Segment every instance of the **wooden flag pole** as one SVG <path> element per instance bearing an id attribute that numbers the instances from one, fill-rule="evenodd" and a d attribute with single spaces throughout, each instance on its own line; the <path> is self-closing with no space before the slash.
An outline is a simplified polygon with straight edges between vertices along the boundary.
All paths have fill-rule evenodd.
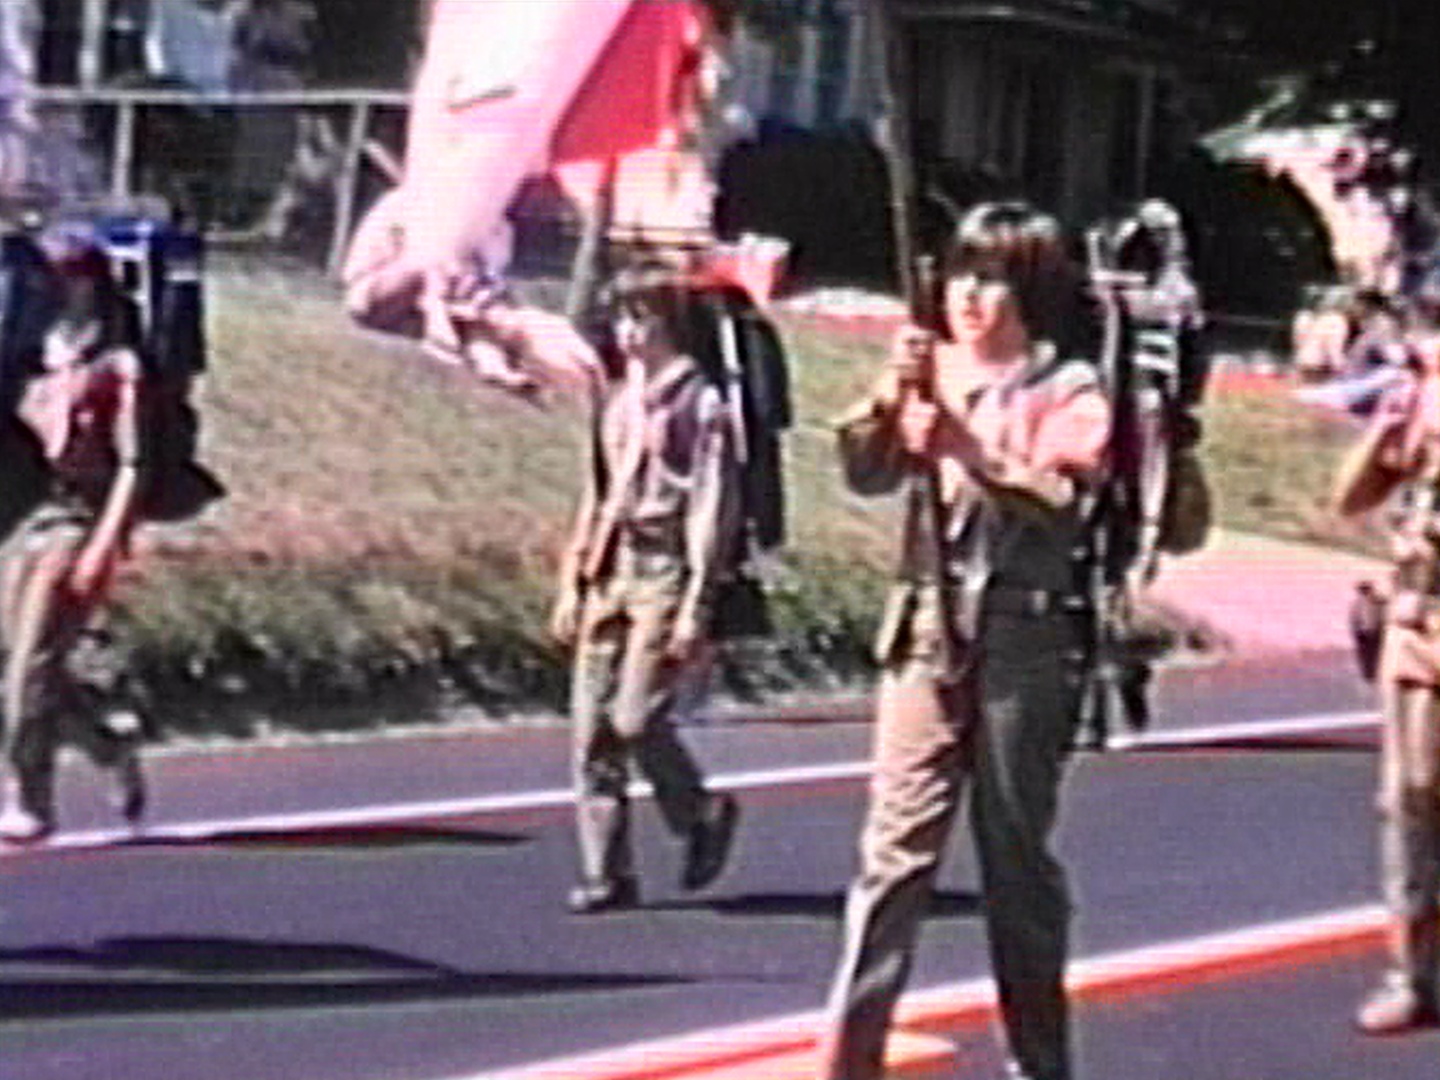
<path id="1" fill-rule="evenodd" d="M 913 81 L 908 47 L 892 13 L 893 0 L 867 0 L 866 15 L 869 22 L 872 62 L 880 77 L 879 96 L 881 115 L 878 142 L 885 159 L 890 191 L 894 256 L 902 293 L 913 313 L 920 300 L 917 291 L 915 222 L 916 189 L 911 140 Z"/>
<path id="2" fill-rule="evenodd" d="M 880 77 L 881 127 L 878 141 L 885 158 L 890 185 L 894 249 L 900 285 L 914 324 L 926 330 L 936 330 L 937 317 L 933 260 L 920 252 L 916 235 L 917 197 L 911 138 L 913 86 L 909 44 L 893 15 L 893 0 L 868 0 L 866 9 L 875 65 Z M 937 465 L 927 458 L 915 460 L 907 485 L 906 563 L 908 571 L 921 574 L 937 587 L 945 632 L 943 667 L 951 678 L 959 671 L 965 655 L 958 631 L 955 590 L 947 572 L 943 539 L 947 517 L 942 503 Z M 926 371 L 907 392 L 926 400 L 933 398 L 933 373 Z"/>

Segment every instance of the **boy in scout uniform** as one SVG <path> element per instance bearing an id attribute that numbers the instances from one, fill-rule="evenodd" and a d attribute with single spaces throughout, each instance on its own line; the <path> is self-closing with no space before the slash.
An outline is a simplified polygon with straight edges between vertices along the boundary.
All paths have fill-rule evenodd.
<path id="1" fill-rule="evenodd" d="M 1437 968 L 1440 964 L 1440 742 L 1440 294 L 1417 301 L 1411 314 L 1410 357 L 1406 379 L 1383 397 L 1367 433 L 1342 464 L 1336 481 L 1335 502 L 1341 513 L 1355 516 L 1391 500 L 1393 575 L 1388 592 L 1378 677 L 1382 698 L 1382 735 L 1377 802 L 1381 817 L 1380 844 L 1383 895 L 1390 915 L 1389 968 L 1383 984 L 1357 1011 L 1357 1025 L 1368 1034 L 1395 1033 L 1440 1022 L 1437 1006 Z"/>
<path id="2" fill-rule="evenodd" d="M 891 592 L 876 649 L 883 672 L 877 695 L 870 803 L 860 840 L 861 870 L 848 895 L 843 952 L 833 982 L 819 1073 L 823 1080 L 880 1080 L 889 1021 L 906 978 L 917 934 L 954 818 L 966 796 L 982 877 L 984 909 L 1013 1078 L 1070 1080 L 1071 1068 L 1064 972 L 1070 907 L 1063 869 L 1049 848 L 1064 767 L 1078 720 L 1083 633 L 1073 553 L 1085 527 L 1080 494 L 1099 472 L 1110 430 L 1110 410 L 1093 365 L 1058 351 L 1077 330 L 1077 280 L 1055 220 L 1019 203 L 978 205 L 959 223 L 944 261 L 941 327 L 903 330 L 878 385 L 840 425 L 840 455 L 851 487 L 862 495 L 890 492 L 912 477 L 899 577 Z"/>
<path id="3" fill-rule="evenodd" d="M 614 335 L 623 374 L 599 408 L 592 471 L 566 554 L 551 628 L 558 640 L 574 647 L 571 711 L 581 880 L 570 896 L 571 911 L 584 914 L 636 905 L 639 894 L 631 847 L 627 788 L 632 762 L 651 783 L 667 827 L 687 844 L 681 886 L 699 890 L 717 877 L 728 858 L 739 808 L 731 795 L 707 793 L 699 768 L 677 737 L 670 715 L 682 673 L 708 639 L 712 601 L 737 537 L 740 493 L 732 426 L 723 396 L 686 349 L 688 293 L 677 276 L 664 266 L 647 266 L 621 274 L 613 285 Z"/>

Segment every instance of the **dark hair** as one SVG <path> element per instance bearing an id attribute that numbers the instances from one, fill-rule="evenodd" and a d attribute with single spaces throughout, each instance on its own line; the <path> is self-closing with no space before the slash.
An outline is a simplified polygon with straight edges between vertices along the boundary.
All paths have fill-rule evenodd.
<path id="1" fill-rule="evenodd" d="M 624 269 L 617 273 L 606 288 L 603 300 L 608 319 L 612 324 L 625 306 L 637 305 L 659 317 L 670 341 L 681 351 L 688 351 L 691 326 L 692 291 L 684 275 L 672 266 L 659 261 L 648 260 Z"/>
<path id="2" fill-rule="evenodd" d="M 63 234 L 49 239 L 47 255 L 56 290 L 63 292 L 67 280 L 87 280 L 93 283 L 95 291 L 95 313 L 101 324 L 101 341 L 105 347 L 137 346 L 140 334 L 138 310 L 119 288 L 107 253 L 98 242 L 86 236 Z"/>
<path id="3" fill-rule="evenodd" d="M 959 220 L 942 256 L 941 288 L 953 277 L 976 271 L 1004 280 L 1014 291 L 1022 320 L 1033 339 L 1050 341 L 1065 350 L 1074 342 L 1081 318 L 1081 276 L 1067 249 L 1064 233 L 1057 219 L 1021 201 L 980 202 Z M 940 305 L 941 332 L 950 334 Z"/>

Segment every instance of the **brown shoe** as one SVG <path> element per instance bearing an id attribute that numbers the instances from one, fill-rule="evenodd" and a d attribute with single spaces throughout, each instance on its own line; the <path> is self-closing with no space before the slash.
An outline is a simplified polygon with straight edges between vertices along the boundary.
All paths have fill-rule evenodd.
<path id="1" fill-rule="evenodd" d="M 1406 984 L 1387 984 L 1366 1000 L 1356 1014 L 1355 1022 L 1361 1032 L 1375 1036 L 1399 1034 L 1419 1029 L 1440 1025 L 1440 1014 L 1437 1010 L 1434 993 L 1423 993 L 1413 986 Z"/>

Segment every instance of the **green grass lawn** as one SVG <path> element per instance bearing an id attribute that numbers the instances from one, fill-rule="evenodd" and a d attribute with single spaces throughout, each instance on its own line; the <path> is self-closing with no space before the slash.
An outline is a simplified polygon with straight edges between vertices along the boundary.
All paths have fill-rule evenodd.
<path id="1" fill-rule="evenodd" d="M 1281 380 L 1221 380 L 1206 404 L 1204 458 L 1215 489 L 1217 522 L 1224 527 L 1284 539 L 1383 555 L 1386 548 L 1370 522 L 1343 522 L 1325 505 L 1342 452 L 1356 440 L 1361 429 L 1359 421 L 1295 402 Z"/>
<path id="2" fill-rule="evenodd" d="M 252 265 L 216 269 L 210 283 L 212 365 L 200 388 L 203 457 L 227 482 L 231 496 L 198 523 L 147 531 L 117 619 L 117 638 L 144 682 L 153 687 L 161 721 L 171 731 L 249 730 L 259 722 L 368 723 L 387 712 L 428 719 L 446 706 L 466 702 L 494 715 L 557 710 L 563 705 L 566 665 L 542 633 L 556 559 L 581 482 L 588 433 L 579 407 L 559 401 L 542 408 L 481 386 L 424 358 L 414 344 L 362 331 L 347 321 L 333 286 L 314 275 Z M 832 688 L 869 677 L 868 645 L 896 542 L 897 506 L 846 495 L 835 464 L 828 420 L 868 384 L 882 351 L 877 343 L 800 320 L 786 320 L 798 422 L 787 443 L 790 540 L 775 577 L 776 638 L 735 652 L 722 667 L 731 693 L 764 696 L 795 689 Z M 1365 538 L 1340 534 L 1319 515 L 1318 500 L 1338 449 L 1349 436 L 1344 426 L 1302 410 L 1273 389 L 1217 394 L 1208 411 L 1207 452 L 1222 525 L 1352 546 Z"/>
<path id="3" fill-rule="evenodd" d="M 346 319 L 333 287 L 317 276 L 252 267 L 214 272 L 210 287 L 211 367 L 200 385 L 203 459 L 228 483 L 230 497 L 196 524 L 147 530 L 117 618 L 117 637 L 155 696 L 167 727 L 244 727 L 264 713 L 294 715 L 298 703 L 371 704 L 392 690 L 413 714 L 416 692 L 434 706 L 461 700 L 496 714 L 561 707 L 566 679 L 564 660 L 548 646 L 543 629 L 556 561 L 582 480 L 588 435 L 581 408 L 562 400 L 539 407 L 482 386 L 425 358 L 414 344 L 360 330 Z M 782 635 L 727 664 L 733 689 L 752 695 L 858 677 L 893 542 L 889 507 L 858 504 L 844 497 L 832 462 L 827 418 L 865 383 L 876 353 L 795 330 L 797 423 L 787 455 L 792 541 L 776 577 L 775 612 Z"/>

